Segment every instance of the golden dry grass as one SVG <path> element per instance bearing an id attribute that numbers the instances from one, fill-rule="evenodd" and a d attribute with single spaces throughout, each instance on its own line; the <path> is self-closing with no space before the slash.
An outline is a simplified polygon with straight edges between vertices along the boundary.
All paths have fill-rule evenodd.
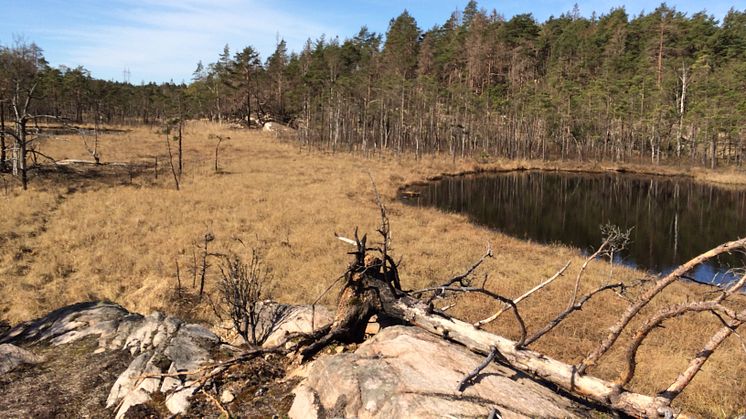
<path id="1" fill-rule="evenodd" d="M 557 245 L 543 245 L 516 239 L 468 223 L 465 216 L 403 205 L 395 199 L 398 187 L 439 174 L 488 169 L 535 168 L 595 171 L 616 168 L 594 165 L 499 161 L 495 162 L 454 161 L 436 156 L 421 158 L 369 158 L 307 150 L 264 133 L 194 121 L 185 130 L 185 172 L 181 191 L 176 191 L 165 163 L 166 148 L 163 135 L 144 127 L 101 137 L 102 161 L 128 162 L 137 168 L 130 170 L 117 166 L 79 168 L 58 173 L 52 169 L 31 179 L 31 190 L 24 193 L 13 184 L 0 200 L 0 290 L 5 297 L 0 303 L 0 315 L 13 322 L 28 319 L 65 304 L 90 299 L 111 299 L 137 312 L 180 310 L 173 298 L 176 260 L 181 265 L 182 281 L 191 289 L 192 246 L 209 228 L 217 239 L 210 244 L 216 252 L 242 248 L 234 238 L 263 249 L 265 259 L 274 271 L 273 297 L 287 303 L 309 302 L 344 270 L 349 260 L 347 245 L 335 239 L 334 232 L 350 235 L 355 227 L 373 233 L 379 220 L 368 172 L 374 177 L 388 207 L 393 233 L 393 254 L 403 257 L 401 271 L 404 288 L 418 288 L 438 283 L 467 268 L 491 241 L 496 254 L 477 275 L 489 274 L 487 287 L 513 298 L 554 273 L 570 259 L 573 263 L 565 276 L 521 304 L 521 311 L 533 331 L 566 306 L 572 284 L 583 258 L 579 250 Z M 720 324 L 703 314 L 671 322 L 668 328 L 655 332 L 642 349 L 634 390 L 651 393 L 667 385 Z M 723 416 L 746 411 L 745 356 L 739 341 L 732 338 L 712 359 L 677 404 L 705 416 Z M 569 362 L 576 362 L 598 342 L 626 302 L 610 294 L 599 298 L 536 344 L 534 348 Z M 75 136 L 46 140 L 40 150 L 57 158 L 89 159 L 80 137 Z M 707 288 L 677 284 L 655 301 L 655 307 L 705 296 Z M 453 313 L 472 321 L 489 314 L 495 304 L 475 298 L 460 300 Z M 588 270 L 584 290 L 594 288 L 609 278 L 609 265 L 595 261 Z M 694 177 L 711 181 L 746 184 L 746 177 L 739 173 L 696 171 Z M 620 369 L 621 351 L 612 352 L 593 373 L 613 380 Z M 489 329 L 515 338 L 517 329 L 505 315 Z M 213 171 L 215 135 L 232 137 L 221 144 L 220 174 Z M 614 279 L 630 281 L 644 276 L 638 271 L 614 266 Z M 191 315 L 209 322 L 211 309 L 204 302 L 189 309 Z M 161 164 L 159 179 L 154 179 L 152 165 L 157 154 Z M 208 276 L 208 291 L 218 272 L 213 267 Z M 643 171 L 644 167 L 625 166 L 624 170 Z M 678 169 L 662 169 L 669 174 L 682 174 Z M 325 301 L 333 303 L 333 293 Z"/>

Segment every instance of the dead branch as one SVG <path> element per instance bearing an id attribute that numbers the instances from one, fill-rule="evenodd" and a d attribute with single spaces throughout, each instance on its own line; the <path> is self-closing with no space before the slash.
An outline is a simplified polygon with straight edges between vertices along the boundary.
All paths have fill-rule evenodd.
<path id="1" fill-rule="evenodd" d="M 610 224 L 606 224 L 601 227 L 601 231 L 604 238 L 603 242 L 596 251 L 585 260 L 577 275 L 572 296 L 568 304 L 568 309 L 572 308 L 576 303 L 581 281 L 586 269 L 590 262 L 602 255 L 608 255 L 613 266 L 613 254 L 624 249 L 629 242 L 632 229 L 623 231 L 617 226 Z"/>
<path id="2" fill-rule="evenodd" d="M 346 272 L 341 275 L 334 280 L 332 282 L 323 292 L 319 294 L 315 300 L 311 304 L 312 313 L 311 316 L 311 330 L 315 330 L 315 308 L 317 303 L 341 280 L 345 278 Z"/>
<path id="3" fill-rule="evenodd" d="M 336 233 L 335 232 L 335 237 L 341 241 L 351 245 L 356 246 L 357 244 L 354 240 L 341 236 L 340 236 Z"/>
<path id="4" fill-rule="evenodd" d="M 566 269 L 570 266 L 571 262 L 569 260 L 567 264 L 552 276 L 543 282 L 526 292 L 524 294 L 513 300 L 516 305 L 534 293 L 543 288 L 554 281 L 554 280 L 563 275 Z M 505 304 L 500 310 L 491 316 L 475 323 L 474 324 L 475 327 L 479 328 L 486 324 L 491 322 L 495 320 L 506 311 L 513 307 Z"/>
<path id="5" fill-rule="evenodd" d="M 177 278 L 176 288 L 178 296 L 180 299 L 182 296 L 182 288 L 180 270 L 180 266 L 178 261 L 178 257 L 174 258 L 176 270 L 176 280 Z"/>
<path id="6" fill-rule="evenodd" d="M 201 392 L 207 396 L 219 409 L 225 416 L 228 419 L 230 419 L 232 416 L 228 410 L 220 403 L 220 401 L 207 391 L 201 388 Z"/>
<path id="7" fill-rule="evenodd" d="M 604 291 L 616 289 L 623 290 L 626 286 L 622 283 L 615 284 L 608 284 L 600 287 L 587 294 L 574 303 L 574 304 L 567 308 L 530 337 L 526 339 L 524 346 L 528 346 L 552 330 L 557 326 L 568 316 L 573 312 L 576 311 L 582 310 L 583 305 L 596 295 Z"/>
<path id="8" fill-rule="evenodd" d="M 98 163 L 92 160 L 72 159 L 65 159 L 61 160 L 54 161 L 56 165 L 97 165 L 120 166 L 128 166 L 131 164 L 124 162 L 110 162 Z"/>
<path id="9" fill-rule="evenodd" d="M 207 258 L 209 254 L 208 251 L 208 246 L 210 242 L 214 240 L 214 236 L 209 230 L 204 234 L 203 238 L 203 242 L 202 251 L 203 249 L 202 258 L 202 262 L 200 274 L 200 286 L 199 293 L 200 299 L 203 295 L 204 289 L 205 284 L 206 274 L 208 266 Z"/>
<path id="10" fill-rule="evenodd" d="M 219 168 L 218 162 L 219 154 L 219 148 L 221 144 L 224 139 L 228 139 L 231 137 L 223 137 L 218 135 L 216 137 L 218 140 L 216 144 L 215 150 L 214 171 L 215 173 L 219 173 L 220 169 Z"/>
<path id="11" fill-rule="evenodd" d="M 576 302 L 579 289 L 582 277 L 586 269 L 590 262 L 594 260 L 603 253 L 607 246 L 609 246 L 610 240 L 608 237 L 597 250 L 590 256 L 586 259 L 577 274 L 572 296 L 568 304 L 568 308 L 573 306 Z"/>
<path id="12" fill-rule="evenodd" d="M 385 206 L 378 191 L 376 184 L 370 172 L 368 173 L 375 196 L 376 203 L 379 209 L 381 223 L 377 231 L 382 236 L 382 242 L 380 250 L 382 261 L 383 276 L 387 279 L 387 283 L 391 286 L 394 293 L 401 290 L 400 278 L 399 278 L 397 265 L 389 255 L 389 250 L 391 238 L 390 227 L 390 223 Z"/>
<path id="13" fill-rule="evenodd" d="M 686 388 L 709 358 L 728 337 L 732 334 L 737 334 L 736 329 L 741 326 L 744 322 L 743 320 L 736 320 L 726 325 L 713 335 L 710 339 L 690 362 L 686 370 L 682 372 L 672 384 L 667 388 L 659 393 L 659 398 L 663 399 L 666 407 Z M 743 318 L 746 318 L 746 309 L 738 315 Z"/>
<path id="14" fill-rule="evenodd" d="M 609 333 L 598 347 L 593 351 L 582 361 L 578 367 L 578 373 L 584 374 L 587 368 L 595 364 L 614 344 L 622 332 L 634 317 L 659 293 L 672 283 L 691 270 L 702 263 L 721 254 L 729 253 L 735 250 L 746 248 L 746 238 L 726 243 L 712 249 L 692 259 L 664 277 L 657 280 L 653 286 L 639 297 L 635 303 L 629 306 L 620 318 L 610 329 Z"/>
<path id="15" fill-rule="evenodd" d="M 98 150 L 98 145 L 99 141 L 98 136 L 98 117 L 96 117 L 94 132 L 94 143 L 93 147 L 89 146 L 88 141 L 87 143 L 86 137 L 85 130 L 81 129 L 78 129 L 78 133 L 82 140 L 87 151 L 95 161 L 95 164 L 100 164 L 100 156 Z"/>
<path id="16" fill-rule="evenodd" d="M 586 375 L 579 375 L 575 367 L 531 350 L 518 348 L 517 342 L 475 328 L 469 323 L 430 312 L 430 308 L 423 302 L 401 298 L 389 307 L 387 314 L 396 315 L 412 324 L 438 336 L 447 336 L 449 340 L 460 343 L 474 352 L 486 355 L 495 347 L 511 367 L 554 384 L 574 394 L 584 396 L 615 409 L 636 417 L 655 417 L 675 414 L 670 408 L 657 405 L 652 397 L 618 389 L 616 385 L 598 378 Z M 679 414 L 679 419 L 687 416 Z"/>
<path id="17" fill-rule="evenodd" d="M 487 245 L 487 249 L 484 255 L 471 266 L 464 273 L 455 276 L 445 283 L 440 286 L 440 288 L 444 287 L 448 287 L 452 285 L 457 283 L 463 287 L 469 286 L 468 282 L 464 282 L 485 260 L 493 257 L 493 251 L 490 243 L 488 241 Z"/>
<path id="18" fill-rule="evenodd" d="M 50 161 L 55 165 L 58 165 L 58 162 L 53 158 L 37 150 L 33 149 L 28 150 L 32 155 L 36 156 L 40 156 Z"/>
<path id="19" fill-rule="evenodd" d="M 498 354 L 497 347 L 492 347 L 491 351 L 485 359 L 479 366 L 464 377 L 459 383 L 457 387 L 457 392 L 463 392 L 467 386 L 473 379 L 477 377 L 479 373 L 487 367 L 495 358 Z"/>
<path id="20" fill-rule="evenodd" d="M 196 284 L 197 276 L 198 272 L 197 263 L 197 259 L 195 247 L 196 247 L 196 243 L 193 242 L 192 251 L 192 288 L 195 288 Z"/>
<path id="21" fill-rule="evenodd" d="M 648 335 L 665 321 L 682 315 L 691 312 L 704 312 L 702 311 L 722 312 L 738 321 L 738 314 L 727 308 L 721 305 L 722 302 L 736 292 L 746 284 L 746 274 L 741 279 L 723 291 L 720 296 L 710 301 L 685 303 L 667 307 L 660 310 L 648 319 L 645 323 L 635 334 L 626 352 L 626 360 L 627 364 L 618 381 L 619 385 L 624 386 L 630 382 L 634 375 L 636 367 L 636 356 L 639 348 Z"/>

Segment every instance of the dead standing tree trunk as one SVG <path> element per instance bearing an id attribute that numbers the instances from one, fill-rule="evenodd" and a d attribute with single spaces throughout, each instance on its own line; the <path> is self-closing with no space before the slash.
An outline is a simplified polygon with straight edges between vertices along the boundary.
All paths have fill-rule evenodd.
<path id="1" fill-rule="evenodd" d="M 175 187 L 178 192 L 180 189 L 180 177 L 177 169 L 173 161 L 173 156 L 170 142 L 169 133 L 167 132 L 165 137 L 169 159 L 169 163 L 172 175 L 175 183 Z"/>
<path id="2" fill-rule="evenodd" d="M 220 136 L 215 136 L 218 140 L 215 147 L 214 173 L 220 173 L 219 164 L 218 165 L 219 153 L 219 149 L 221 144 L 224 139 L 224 137 Z"/>
<path id="3" fill-rule="evenodd" d="M 0 173 L 5 172 L 6 168 L 6 160 L 7 156 L 6 152 L 7 148 L 6 145 L 5 122 L 5 100 L 0 99 Z"/>
<path id="4" fill-rule="evenodd" d="M 19 83 L 16 83 L 15 92 L 11 99 L 11 107 L 14 114 L 15 132 L 3 130 L 4 133 L 14 138 L 14 143 L 12 157 L 12 161 L 13 175 L 21 177 L 22 186 L 25 191 L 28 187 L 28 176 L 27 153 L 29 140 L 28 138 L 27 125 L 30 120 L 34 120 L 37 117 L 29 113 L 30 107 L 37 84 L 35 83 L 25 91 L 21 88 Z"/>

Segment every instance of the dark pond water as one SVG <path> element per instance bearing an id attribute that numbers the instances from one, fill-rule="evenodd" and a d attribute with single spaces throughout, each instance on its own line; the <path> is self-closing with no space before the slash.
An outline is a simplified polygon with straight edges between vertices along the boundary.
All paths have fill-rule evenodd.
<path id="1" fill-rule="evenodd" d="M 724 189 L 694 182 L 687 178 L 657 177 L 623 174 L 578 174 L 532 171 L 445 178 L 427 185 L 409 188 L 420 195 L 404 199 L 411 204 L 437 207 L 443 210 L 468 214 L 474 221 L 516 237 L 547 243 L 559 242 L 590 251 L 602 243 L 601 225 L 609 223 L 625 228 L 632 227 L 631 242 L 620 256 L 620 262 L 656 273 L 667 273 L 682 263 L 721 243 L 746 236 L 746 191 Z M 700 267 L 690 275 L 700 282 L 723 283 L 735 279 L 728 269 L 743 267 L 746 263 L 746 255 L 724 257 Z"/>

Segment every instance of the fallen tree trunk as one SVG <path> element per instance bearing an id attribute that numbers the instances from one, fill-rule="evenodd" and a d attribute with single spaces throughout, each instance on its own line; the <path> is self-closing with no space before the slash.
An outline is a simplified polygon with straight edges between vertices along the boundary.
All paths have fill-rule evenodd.
<path id="1" fill-rule="evenodd" d="M 387 313 L 434 334 L 462 344 L 476 353 L 488 355 L 494 347 L 512 367 L 557 385 L 569 392 L 587 397 L 615 409 L 637 417 L 664 417 L 675 413 L 657 398 L 623 390 L 613 383 L 591 376 L 578 374 L 575 367 L 530 350 L 518 348 L 515 341 L 477 329 L 472 324 L 432 312 L 424 303 L 407 298 L 400 298 L 390 306 L 395 311 Z M 677 415 L 681 418 L 687 416 Z"/>
<path id="2" fill-rule="evenodd" d="M 384 316 L 419 327 L 433 334 L 461 344 L 476 353 L 487 355 L 496 349 L 499 358 L 516 369 L 556 385 L 569 392 L 585 397 L 614 409 L 636 417 L 654 418 L 675 415 L 674 411 L 661 399 L 627 391 L 615 384 L 592 376 L 578 374 L 576 367 L 524 348 L 520 343 L 476 328 L 472 324 L 453 318 L 433 308 L 432 304 L 392 288 L 390 279 L 382 274 L 382 260 L 375 258 L 365 258 L 365 238 L 357 244 L 356 260 L 349 269 L 348 280 L 341 294 L 335 321 L 324 337 L 314 336 L 313 343 L 301 352 L 305 356 L 312 355 L 328 342 L 338 338 L 347 339 L 360 333 L 353 332 L 364 325 L 372 315 Z"/>
<path id="3" fill-rule="evenodd" d="M 54 161 L 54 164 L 59 165 L 86 165 L 97 166 L 101 165 L 116 166 L 128 166 L 130 163 L 120 162 L 109 162 L 103 163 L 92 160 L 70 159 L 66 159 L 62 160 Z"/>
<path id="4" fill-rule="evenodd" d="M 685 418 L 689 416 L 674 411 L 665 393 L 654 397 L 628 391 L 622 385 L 584 374 L 589 363 L 585 362 L 579 366 L 570 365 L 526 348 L 526 329 L 514 300 L 509 299 L 483 288 L 470 286 L 468 278 L 485 259 L 493 255 L 489 245 L 485 255 L 464 273 L 453 278 L 443 285 L 405 293 L 399 286 L 398 266 L 388 254 L 389 224 L 384 205 L 376 191 L 377 202 L 381 212 L 381 227 L 377 231 L 382 237 L 382 247 L 367 247 L 366 235 L 359 239 L 356 228 L 354 240 L 337 236 L 343 241 L 356 247 L 356 251 L 348 253 L 356 257 L 343 276 L 345 284 L 341 292 L 334 323 L 299 344 L 302 357 L 312 356 L 333 340 L 343 341 L 362 340 L 364 328 L 373 315 L 416 326 L 450 341 L 459 343 L 476 353 L 488 356 L 488 360 L 477 368 L 477 372 L 495 358 L 515 369 L 557 386 L 573 394 L 585 397 L 610 408 L 635 417 L 647 418 L 674 417 Z M 511 307 L 521 328 L 521 338 L 517 342 L 479 329 L 472 324 L 453 318 L 434 308 L 433 300 L 445 296 L 447 292 L 478 292 Z M 647 302 L 677 278 L 704 260 L 746 245 L 746 238 L 722 245 L 694 259 L 655 283 L 638 302 L 630 307 L 597 352 L 588 357 L 594 361 L 611 347 L 622 330 Z M 535 336 L 539 336 L 552 328 L 571 312 L 582 308 L 582 304 L 597 293 L 623 284 L 605 285 L 577 301 L 578 288 L 585 265 L 602 251 L 603 245 L 585 264 L 578 275 L 570 306 L 550 325 Z M 459 385 L 460 390 L 471 380 L 471 373 Z M 419 299 L 426 293 L 432 293 L 429 299 Z"/>

